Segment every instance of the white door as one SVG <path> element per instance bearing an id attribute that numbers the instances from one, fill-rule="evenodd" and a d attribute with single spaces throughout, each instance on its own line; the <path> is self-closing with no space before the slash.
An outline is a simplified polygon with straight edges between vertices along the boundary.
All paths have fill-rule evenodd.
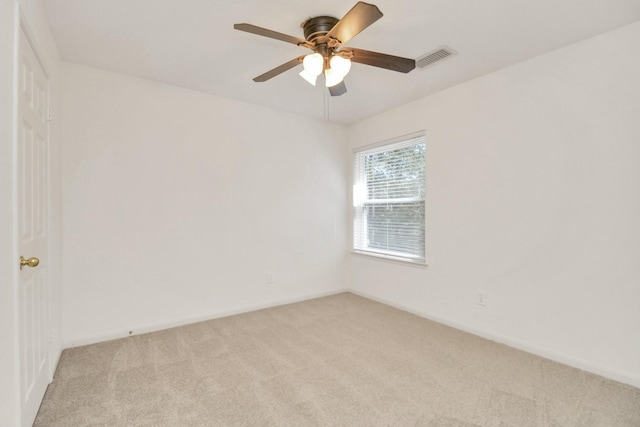
<path id="1" fill-rule="evenodd" d="M 19 253 L 27 260 L 31 259 L 30 265 L 21 265 L 18 284 L 20 359 L 20 391 L 23 426 L 31 426 L 34 420 L 49 381 L 48 298 L 47 265 L 48 261 L 47 250 L 48 139 L 48 79 L 25 33 L 21 28 L 19 41 L 18 134 L 18 219 L 19 224 L 18 245 Z M 36 267 L 36 257 L 40 261 Z"/>

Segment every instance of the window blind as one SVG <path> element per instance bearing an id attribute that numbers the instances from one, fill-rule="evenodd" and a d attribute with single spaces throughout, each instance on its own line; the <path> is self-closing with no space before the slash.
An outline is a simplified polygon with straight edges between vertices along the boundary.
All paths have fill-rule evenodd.
<path id="1" fill-rule="evenodd" d="M 425 263 L 425 157 L 426 141 L 423 132 L 381 145 L 354 152 L 354 178 L 353 201 L 354 213 L 353 242 L 355 251 L 415 262 Z"/>

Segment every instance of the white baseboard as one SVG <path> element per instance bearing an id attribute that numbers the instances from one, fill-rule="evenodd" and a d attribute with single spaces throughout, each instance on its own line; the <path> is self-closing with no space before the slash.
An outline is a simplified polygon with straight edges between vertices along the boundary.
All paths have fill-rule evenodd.
<path id="1" fill-rule="evenodd" d="M 416 315 L 435 322 L 484 338 L 548 359 L 582 370 L 616 381 L 640 388 L 640 376 L 611 368 L 598 365 L 594 363 L 560 353 L 537 347 L 515 339 L 488 331 L 482 330 L 466 325 L 433 316 L 421 311 L 405 305 L 401 304 L 354 289 L 347 290 L 352 293 L 363 297 Z"/>
<path id="2" fill-rule="evenodd" d="M 270 301 L 264 303 L 238 307 L 233 309 L 214 312 L 202 315 L 143 325 L 133 328 L 135 332 L 133 335 L 139 335 L 185 325 L 218 318 L 274 307 L 322 297 L 348 292 L 347 288 L 335 290 L 301 295 L 299 296 Z M 119 330 L 91 335 L 84 337 L 67 340 L 63 341 L 63 348 L 70 348 L 97 343 L 131 336 L 128 331 Z"/>

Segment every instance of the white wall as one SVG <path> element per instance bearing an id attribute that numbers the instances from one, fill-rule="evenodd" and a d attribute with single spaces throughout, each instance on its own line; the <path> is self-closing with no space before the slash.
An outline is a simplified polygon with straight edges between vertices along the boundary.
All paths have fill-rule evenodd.
<path id="1" fill-rule="evenodd" d="M 614 378 L 640 386 L 640 155 L 640 22 L 485 76 L 361 122 L 349 128 L 351 145 L 357 147 L 419 130 L 426 129 L 428 165 L 427 270 L 352 255 L 350 286 L 359 292 L 472 331 Z M 488 304 L 484 309 L 474 303 L 477 291 L 488 292 Z"/>
<path id="2" fill-rule="evenodd" d="M 19 28 L 19 17 L 24 23 L 41 59 L 44 63 L 50 78 L 50 103 L 56 109 L 58 101 L 57 81 L 58 53 L 41 5 L 38 0 L 2 0 L 0 4 L 0 348 L 0 425 L 14 426 L 19 424 L 19 399 L 17 379 L 19 368 L 17 357 L 18 347 L 16 297 L 18 254 L 16 248 L 14 231 L 16 223 L 15 176 L 15 161 L 16 149 L 14 131 L 15 108 L 14 81 L 14 70 L 16 62 L 16 41 Z M 49 263 L 51 299 L 51 324 L 54 340 L 51 348 L 52 362 L 54 367 L 61 351 L 60 329 L 61 297 L 60 283 L 61 279 L 61 217 L 60 168 L 54 165 L 50 170 L 50 257 L 41 261 Z M 54 122 L 50 130 L 50 154 L 55 161 L 59 157 L 58 130 Z"/>
<path id="3" fill-rule="evenodd" d="M 226 99 L 77 65 L 63 64 L 64 145 L 64 338 L 69 346 L 185 322 L 336 291 L 344 288 L 344 262 L 346 250 L 346 135 L 344 127 Z M 269 270 L 276 276 L 273 285 L 265 282 Z"/>

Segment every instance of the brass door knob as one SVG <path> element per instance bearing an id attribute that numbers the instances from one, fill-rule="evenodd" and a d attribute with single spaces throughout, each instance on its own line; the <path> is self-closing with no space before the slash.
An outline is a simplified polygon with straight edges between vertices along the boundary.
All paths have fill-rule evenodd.
<path id="1" fill-rule="evenodd" d="M 20 256 L 20 269 L 21 269 L 25 266 L 31 267 L 35 267 L 39 265 L 39 259 L 35 257 L 33 257 L 26 259 L 22 256 Z"/>

